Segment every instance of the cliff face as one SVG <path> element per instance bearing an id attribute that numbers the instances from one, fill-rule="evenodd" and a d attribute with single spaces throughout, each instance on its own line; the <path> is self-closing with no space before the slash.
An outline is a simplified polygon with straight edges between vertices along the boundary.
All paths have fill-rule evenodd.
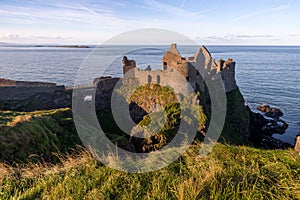
<path id="1" fill-rule="evenodd" d="M 237 87 L 237 89 L 227 93 L 226 95 L 227 97 L 227 110 L 225 123 L 222 134 L 220 139 L 230 143 L 237 144 L 241 144 L 246 143 L 249 141 L 250 137 L 250 120 L 251 110 L 250 110 L 246 108 L 244 99 L 241 93 Z"/>

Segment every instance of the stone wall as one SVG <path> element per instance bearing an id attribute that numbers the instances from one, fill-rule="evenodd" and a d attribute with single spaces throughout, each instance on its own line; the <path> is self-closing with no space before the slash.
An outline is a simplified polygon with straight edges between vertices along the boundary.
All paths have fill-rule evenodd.
<path id="1" fill-rule="evenodd" d="M 189 83 L 183 75 L 177 71 L 172 69 L 173 68 L 166 70 L 158 70 L 154 71 L 146 70 L 141 70 L 137 68 L 136 67 L 133 71 L 134 77 L 138 80 L 140 85 L 143 85 L 151 83 L 158 84 L 162 86 L 169 86 L 174 89 L 175 93 L 180 93 L 178 92 L 184 93 L 185 91 L 189 91 L 188 89 L 188 85 Z M 191 88 L 193 88 L 192 85 Z"/>
<path id="2" fill-rule="evenodd" d="M 4 87 L 0 87 L 0 99 L 1 101 L 14 100 L 21 100 L 26 99 L 33 95 L 37 93 L 47 93 L 56 91 L 60 90 L 61 91 L 65 90 L 65 87 L 63 86 L 50 86 L 46 87 L 40 86 L 2 86 Z"/>
<path id="3" fill-rule="evenodd" d="M 111 100 L 112 92 L 117 83 L 120 79 L 121 78 L 114 78 L 106 77 L 108 78 L 103 77 L 103 78 L 98 80 L 98 82 L 96 82 L 96 87 L 97 87 L 96 91 L 95 104 L 97 110 L 101 109 L 102 110 L 107 110 L 111 109 Z"/>
<path id="4" fill-rule="evenodd" d="M 72 92 L 65 89 L 65 86 L 57 85 L 55 83 L 39 82 L 35 82 L 19 81 L 4 79 L 0 79 L 0 109 L 5 110 L 28 111 L 40 110 L 49 109 L 53 109 L 71 106 L 71 97 Z"/>

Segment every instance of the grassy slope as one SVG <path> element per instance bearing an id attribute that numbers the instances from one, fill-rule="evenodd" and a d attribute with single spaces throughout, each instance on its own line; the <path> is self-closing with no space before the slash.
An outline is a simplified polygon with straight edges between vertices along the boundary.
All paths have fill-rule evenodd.
<path id="1" fill-rule="evenodd" d="M 22 161 L 31 156 L 32 159 L 40 159 L 40 158 L 53 161 L 55 159 L 54 152 L 66 152 L 70 148 L 75 147 L 75 144 L 81 144 L 81 143 L 74 127 L 72 117 L 72 113 L 70 109 L 66 108 L 67 109 L 61 109 L 45 111 L 25 112 L 0 111 L 0 158 L 9 161 Z"/>
<path id="2" fill-rule="evenodd" d="M 88 153 L 81 151 L 68 156 L 64 156 L 59 164 L 50 166 L 45 164 L 31 164 L 10 166 L 0 163 L 0 199 L 84 199 L 173 199 L 300 199 L 300 156 L 291 150 L 279 151 L 266 151 L 248 147 L 217 144 L 212 153 L 203 159 L 197 155 L 200 148 L 198 144 L 190 148 L 188 152 L 172 165 L 157 172 L 142 174 L 130 174 L 113 170 L 99 164 Z M 30 155 L 43 153 L 48 157 L 53 152 L 65 152 L 76 143 L 80 143 L 72 122 L 70 109 L 59 109 L 57 110 L 32 112 L 28 113 L 1 111 L 0 116 L 0 151 L 2 155 L 10 156 L 16 160 L 22 160 Z M 240 142 L 239 133 L 246 129 L 249 119 L 248 112 L 245 108 L 242 96 L 238 90 L 228 95 L 229 116 L 222 135 L 225 141 L 235 144 Z"/>
<path id="3" fill-rule="evenodd" d="M 300 198 L 300 158 L 291 150 L 272 151 L 260 150 L 243 146 L 237 147 L 227 145 L 217 144 L 211 154 L 203 158 L 198 156 L 199 145 L 194 145 L 178 160 L 168 167 L 156 172 L 141 174 L 130 174 L 114 170 L 99 164 L 87 153 L 83 152 L 75 158 L 71 156 L 64 158 L 62 164 L 51 166 L 41 165 L 30 165 L 14 168 L 4 165 L 0 166 L 0 199 L 16 198 L 25 199 L 296 199 Z"/>

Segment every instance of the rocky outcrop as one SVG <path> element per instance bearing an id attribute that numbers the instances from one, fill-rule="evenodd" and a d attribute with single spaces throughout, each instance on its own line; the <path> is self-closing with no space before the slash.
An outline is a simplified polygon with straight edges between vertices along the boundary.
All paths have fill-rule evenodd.
<path id="1" fill-rule="evenodd" d="M 284 121 L 279 119 L 279 120 L 275 121 L 277 120 L 267 120 L 267 124 L 265 124 L 265 125 L 262 129 L 263 133 L 264 131 L 266 135 L 271 135 L 276 133 L 280 134 L 284 134 L 287 128 L 288 128 L 288 124 Z"/>
<path id="2" fill-rule="evenodd" d="M 281 134 L 285 133 L 286 129 L 288 128 L 288 124 L 284 121 L 279 118 L 284 115 L 283 114 L 283 113 L 279 108 L 271 107 L 267 104 L 263 104 L 265 105 L 258 106 L 257 109 L 262 112 L 265 113 L 265 116 L 273 119 L 267 119 L 263 122 L 265 123 L 261 130 L 262 131 L 264 135 L 268 135 L 270 136 L 273 134 L 278 133 L 276 134 Z"/>
<path id="3" fill-rule="evenodd" d="M 272 118 L 274 118 L 276 120 L 280 119 L 278 118 L 282 116 L 283 116 L 283 112 L 278 108 L 271 107 L 267 104 L 263 104 L 265 105 L 258 106 L 257 109 L 260 111 L 265 113 L 265 116 Z"/>
<path id="4" fill-rule="evenodd" d="M 262 115 L 259 113 L 252 112 L 248 106 L 248 108 L 251 114 L 250 115 L 250 129 L 251 135 L 249 140 L 254 146 L 266 149 L 281 149 L 292 148 L 291 144 L 283 142 L 273 137 L 271 136 L 276 133 L 279 134 L 283 134 L 288 127 L 288 124 L 282 120 L 278 119 L 277 120 L 273 119 L 267 119 Z M 264 106 L 259 106 L 258 109 L 263 112 L 270 112 L 272 109 L 267 105 L 262 105 Z M 276 108 L 276 112 L 278 113 L 278 111 Z"/>

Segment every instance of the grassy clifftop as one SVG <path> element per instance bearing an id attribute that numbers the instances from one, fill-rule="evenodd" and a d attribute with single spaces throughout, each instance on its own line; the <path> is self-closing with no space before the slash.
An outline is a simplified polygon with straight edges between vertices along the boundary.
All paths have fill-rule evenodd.
<path id="1" fill-rule="evenodd" d="M 223 144 L 217 143 L 212 152 L 205 157 L 200 157 L 199 152 L 202 143 L 195 142 L 183 156 L 169 166 L 156 172 L 140 174 L 131 174 L 114 170 L 100 164 L 87 152 L 83 148 L 70 153 L 70 149 L 81 143 L 77 135 L 72 118 L 72 113 L 70 109 L 61 109 L 45 111 L 25 112 L 0 111 L 0 155 L 2 160 L 13 161 L 23 161 L 29 158 L 33 161 L 26 164 L 0 162 L 0 199 L 300 199 L 300 157 L 292 150 L 264 150 L 243 146 L 232 146 L 232 144 L 243 144 L 243 137 L 249 136 L 250 110 L 245 107 L 243 98 L 238 89 L 227 94 L 227 116 L 222 135 Z M 117 130 L 110 114 L 98 111 L 99 116 L 105 126 L 103 128 L 118 146 L 127 146 L 131 151 L 136 151 L 136 146 L 130 143 L 129 136 L 125 137 L 121 131 Z M 165 128 L 156 135 L 172 136 L 176 130 L 180 110 L 175 101 L 171 104 L 164 104 L 168 118 Z M 208 103 L 201 106 L 201 113 L 199 124 L 204 127 L 209 117 L 209 101 L 205 98 L 205 94 L 200 94 L 200 100 Z M 143 95 L 135 95 L 137 105 L 149 96 L 143 89 Z M 148 114 L 139 123 L 145 126 L 149 124 L 151 119 Z M 166 90 L 162 97 L 170 98 L 170 91 Z M 152 142 L 150 148 L 155 149 L 156 143 Z M 160 98 L 160 103 L 166 99 Z"/>
<path id="2" fill-rule="evenodd" d="M 191 147 L 179 160 L 167 167 L 156 172 L 141 174 L 130 174 L 114 170 L 100 164 L 86 152 L 82 151 L 79 156 L 67 156 L 63 158 L 62 163 L 52 166 L 40 164 L 30 165 L 15 168 L 0 164 L 0 199 L 7 199 L 11 198 L 20 199 L 300 199 L 300 157 L 291 150 L 260 150 L 243 146 L 239 147 L 219 144 L 215 146 L 211 154 L 203 158 L 198 155 L 200 144 L 196 144 Z"/>
<path id="3" fill-rule="evenodd" d="M 55 157 L 52 153 L 59 152 L 66 152 L 70 148 L 75 147 L 75 144 L 81 144 L 73 124 L 71 109 L 65 108 L 67 109 L 61 109 L 44 111 L 24 112 L 0 111 L 0 157 L 2 160 L 13 161 L 23 161 L 28 158 L 35 159 L 43 159 L 51 161 Z"/>
<path id="4" fill-rule="evenodd" d="M 72 148 L 77 144 L 81 144 L 73 122 L 71 109 L 55 109 L 57 110 L 25 112 L 0 111 L 0 159 L 10 161 L 23 161 L 30 157 L 33 159 L 43 159 L 52 161 L 54 152 L 67 152 L 68 148 Z M 153 105 L 160 104 L 166 109 L 167 120 L 162 130 L 153 137 L 145 142 L 151 146 L 140 146 L 141 140 L 136 141 L 118 129 L 110 112 L 98 111 L 99 120 L 101 125 L 105 132 L 109 135 L 111 140 L 123 148 L 138 151 L 145 151 L 140 149 L 155 149 L 163 147 L 167 142 L 171 140 L 176 133 L 180 120 L 180 109 L 176 102 L 175 94 L 171 90 L 166 87 L 161 87 L 158 85 L 147 85 L 138 89 L 131 97 L 131 104 L 136 105 L 132 110 L 135 117 L 141 114 L 140 126 L 146 126 L 151 122 L 150 118 L 147 114 Z M 249 135 L 250 117 L 250 112 L 244 104 L 244 99 L 238 89 L 227 94 L 227 113 L 225 125 L 221 137 L 222 141 L 232 144 L 243 144 L 243 140 L 242 136 Z M 199 106 L 200 115 L 198 140 L 200 139 L 209 119 L 210 111 L 209 112 L 210 103 L 202 103 Z M 207 94 L 200 94 L 200 98 L 206 98 Z"/>

